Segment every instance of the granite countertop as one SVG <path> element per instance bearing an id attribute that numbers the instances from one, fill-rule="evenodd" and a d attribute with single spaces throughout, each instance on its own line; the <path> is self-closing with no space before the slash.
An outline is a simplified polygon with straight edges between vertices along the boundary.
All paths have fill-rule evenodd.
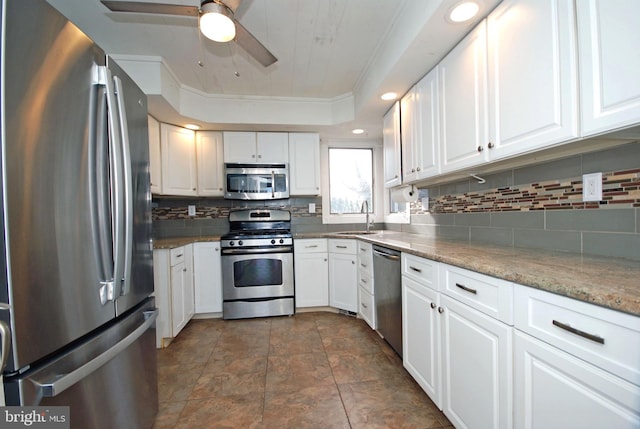
<path id="1" fill-rule="evenodd" d="M 294 238 L 313 238 L 317 237 L 344 238 L 355 238 L 436 261 L 460 267 L 523 285 L 529 286 L 627 313 L 640 316 L 640 262 L 618 258 L 577 255 L 568 253 L 494 246 L 483 244 L 470 244 L 466 242 L 431 238 L 415 234 L 387 231 L 380 231 L 371 235 L 343 234 L 298 234 Z"/>
<path id="2" fill-rule="evenodd" d="M 366 235 L 322 232 L 295 234 L 293 239 L 312 238 L 339 238 L 358 239 L 436 261 L 445 263 L 516 283 L 536 288 L 635 315 L 640 317 L 640 261 L 573 254 L 569 253 L 495 246 L 484 244 L 470 244 L 466 242 L 431 238 L 422 235 L 385 230 Z M 220 241 L 220 236 L 189 237 L 155 239 L 153 245 L 154 249 L 169 249 L 196 242 Z"/>

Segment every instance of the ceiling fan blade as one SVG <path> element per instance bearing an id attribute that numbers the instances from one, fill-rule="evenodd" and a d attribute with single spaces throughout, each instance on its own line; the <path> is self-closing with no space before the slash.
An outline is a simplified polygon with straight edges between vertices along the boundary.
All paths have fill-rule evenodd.
<path id="1" fill-rule="evenodd" d="M 221 0 L 219 1 L 223 4 L 233 12 L 235 13 L 241 2 L 241 0 Z"/>
<path id="2" fill-rule="evenodd" d="M 277 58 L 236 20 L 234 20 L 236 27 L 236 36 L 235 41 L 246 51 L 266 68 L 277 61 Z"/>
<path id="3" fill-rule="evenodd" d="M 199 17 L 199 8 L 195 6 L 175 5 L 169 4 L 153 3 L 126 1 L 117 1 L 101 0 L 101 3 L 113 12 L 124 12 L 145 13 L 156 14 L 177 15 Z"/>

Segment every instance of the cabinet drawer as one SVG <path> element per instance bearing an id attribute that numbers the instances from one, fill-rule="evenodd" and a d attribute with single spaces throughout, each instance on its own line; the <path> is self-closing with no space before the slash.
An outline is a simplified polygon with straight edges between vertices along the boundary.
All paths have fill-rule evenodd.
<path id="1" fill-rule="evenodd" d="M 439 287 L 441 292 L 478 310 L 509 325 L 513 325 L 513 284 L 509 282 L 464 269 L 441 263 L 440 283 Z"/>
<path id="2" fill-rule="evenodd" d="M 327 252 L 327 239 L 300 239 L 294 241 L 294 249 L 295 253 L 312 253 Z"/>
<path id="3" fill-rule="evenodd" d="M 375 318 L 375 309 L 373 295 L 368 292 L 367 290 L 360 286 L 359 291 L 359 312 L 364 320 L 369 324 L 372 329 L 376 329 Z"/>
<path id="4" fill-rule="evenodd" d="M 406 253 L 402 253 L 401 257 L 402 263 L 402 275 L 410 278 L 418 282 L 435 290 L 437 289 L 438 263 L 433 261 Z"/>
<path id="5" fill-rule="evenodd" d="M 183 262 L 186 260 L 185 252 L 185 248 L 186 247 L 182 246 L 180 247 L 174 248 L 170 250 L 170 266 L 173 266 Z"/>
<path id="6" fill-rule="evenodd" d="M 358 285 L 366 290 L 371 294 L 374 294 L 374 284 L 373 277 L 370 273 L 365 270 L 359 269 L 358 272 Z"/>
<path id="7" fill-rule="evenodd" d="M 356 240 L 348 239 L 329 239 L 329 252 L 334 253 L 340 253 L 345 254 L 356 255 L 357 251 Z"/>
<path id="8" fill-rule="evenodd" d="M 360 241 L 357 241 L 357 247 L 358 263 L 359 269 L 363 269 L 373 274 L 373 259 L 372 244 Z"/>
<path id="9" fill-rule="evenodd" d="M 516 328 L 559 348 L 635 384 L 640 386 L 640 318 L 634 316 L 521 285 L 515 285 L 515 305 L 518 311 L 514 318 Z"/>

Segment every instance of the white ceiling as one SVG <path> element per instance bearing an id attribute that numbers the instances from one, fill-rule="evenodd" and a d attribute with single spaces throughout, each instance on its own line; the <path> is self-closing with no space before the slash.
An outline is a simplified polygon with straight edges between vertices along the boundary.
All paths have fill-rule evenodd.
<path id="1" fill-rule="evenodd" d="M 149 111 L 161 121 L 180 124 L 190 121 L 202 124 L 205 129 L 249 129 L 308 130 L 319 131 L 324 137 L 351 138 L 350 130 L 355 127 L 365 128 L 367 137 L 381 137 L 382 116 L 392 104 L 378 99 L 382 92 L 392 90 L 404 93 L 445 55 L 478 20 L 465 24 L 449 24 L 444 17 L 446 11 L 459 0 L 242 0 L 235 17 L 279 59 L 272 67 L 264 68 L 234 43 L 217 43 L 200 36 L 195 18 L 158 15 L 110 12 L 97 0 L 47 0 L 90 36 L 109 54 L 133 57 L 160 57 L 180 87 L 212 98 L 195 108 L 173 104 L 162 94 L 150 97 Z M 205 113 L 208 102 L 220 102 L 220 96 L 226 99 L 270 101 L 286 99 L 290 103 L 346 100 L 348 112 L 327 123 L 296 121 L 228 119 L 219 123 Z M 486 15 L 500 0 L 482 0 L 482 16 Z M 156 2 L 199 6 L 199 0 L 164 0 Z"/>

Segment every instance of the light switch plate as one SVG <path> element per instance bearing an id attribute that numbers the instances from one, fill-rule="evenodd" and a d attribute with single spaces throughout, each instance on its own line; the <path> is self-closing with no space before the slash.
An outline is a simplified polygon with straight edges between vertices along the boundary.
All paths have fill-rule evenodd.
<path id="1" fill-rule="evenodd" d="M 188 205 L 188 216 L 195 216 L 196 214 L 196 209 L 195 205 Z"/>
<path id="2" fill-rule="evenodd" d="M 602 201 L 602 172 L 597 172 L 599 173 L 583 174 L 583 202 L 596 201 Z"/>

